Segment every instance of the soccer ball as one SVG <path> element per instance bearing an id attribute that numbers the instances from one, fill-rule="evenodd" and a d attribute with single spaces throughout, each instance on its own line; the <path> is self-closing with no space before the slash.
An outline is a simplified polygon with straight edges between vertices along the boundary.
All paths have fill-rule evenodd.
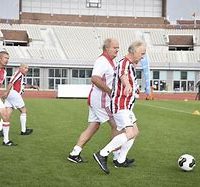
<path id="1" fill-rule="evenodd" d="M 189 171 L 193 170 L 193 169 L 195 166 L 196 162 L 193 156 L 188 154 L 185 154 L 181 156 L 180 157 L 178 160 L 178 165 L 181 169 L 185 171 Z"/>

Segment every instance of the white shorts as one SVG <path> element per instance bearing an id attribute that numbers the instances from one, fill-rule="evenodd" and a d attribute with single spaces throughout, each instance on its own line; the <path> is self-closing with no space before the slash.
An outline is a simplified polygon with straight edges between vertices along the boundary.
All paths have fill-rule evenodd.
<path id="1" fill-rule="evenodd" d="M 90 107 L 89 105 L 89 109 L 88 122 L 96 122 L 103 123 L 111 119 L 113 119 L 113 115 L 112 114 L 109 107 L 104 108 L 94 107 Z"/>
<path id="2" fill-rule="evenodd" d="M 120 110 L 120 111 L 114 114 L 113 115 L 115 121 L 117 126 L 117 130 L 119 131 L 125 128 L 126 127 L 130 126 L 134 126 L 134 125 L 137 120 L 133 112 L 129 110 Z"/>
<path id="3" fill-rule="evenodd" d="M 7 98 L 6 99 L 4 105 L 5 103 L 5 107 L 7 107 L 15 109 L 21 108 L 25 106 L 25 104 L 21 95 L 22 94 L 20 94 L 16 91 L 15 90 L 11 90 Z"/>
<path id="4" fill-rule="evenodd" d="M 3 103 L 1 99 L 0 100 L 0 109 L 5 108 L 5 104 Z"/>

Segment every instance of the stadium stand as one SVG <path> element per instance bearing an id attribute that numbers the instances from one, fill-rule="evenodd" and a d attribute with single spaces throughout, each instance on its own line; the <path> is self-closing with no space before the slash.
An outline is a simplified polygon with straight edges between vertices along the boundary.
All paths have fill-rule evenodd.
<path id="1" fill-rule="evenodd" d="M 10 66 L 14 67 L 23 62 L 28 63 L 31 67 L 39 69 L 42 77 L 46 76 L 46 84 L 42 78 L 40 79 L 41 89 L 52 89 L 56 90 L 58 85 L 63 79 L 67 79 L 68 83 L 75 78 L 80 79 L 76 82 L 84 82 L 87 77 L 79 72 L 86 71 L 91 71 L 94 61 L 99 54 L 100 56 L 103 41 L 110 36 L 118 39 L 120 44 L 120 51 L 117 59 L 121 58 L 127 51 L 127 48 L 131 42 L 137 39 L 145 40 L 147 44 L 147 52 L 150 62 L 152 78 L 152 82 L 157 81 L 153 76 L 155 72 L 160 72 L 165 71 L 165 75 L 162 79 L 169 84 L 166 88 L 162 89 L 158 86 L 158 91 L 162 90 L 169 91 L 174 91 L 176 87 L 173 76 L 179 70 L 176 77 L 185 72 L 192 75 L 185 81 L 191 81 L 195 84 L 200 75 L 200 22 L 196 21 L 194 26 L 194 22 L 181 20 L 177 22 L 174 26 L 167 20 L 164 11 L 166 7 L 162 7 L 161 0 L 157 0 L 158 7 L 163 9 L 156 8 L 155 12 L 148 13 L 134 11 L 137 15 L 133 16 L 121 15 L 106 15 L 66 14 L 55 14 L 44 12 L 37 12 L 21 11 L 19 20 L 0 20 L 0 50 L 7 50 L 11 55 Z M 28 42 L 27 46 L 11 46 L 5 45 L 5 35 L 2 30 L 13 31 L 23 31 L 27 33 L 28 37 Z M 30 4 L 30 10 L 32 5 L 28 0 L 24 9 Z M 180 76 L 177 81 L 181 83 L 184 81 Z M 61 75 L 66 70 L 68 75 Z M 138 71 L 142 72 L 141 67 L 138 67 Z M 142 75 L 140 82 L 144 81 Z M 50 75 L 51 69 L 54 74 Z M 51 81 L 54 81 L 51 86 Z M 149 4 L 153 3 L 151 0 Z"/>

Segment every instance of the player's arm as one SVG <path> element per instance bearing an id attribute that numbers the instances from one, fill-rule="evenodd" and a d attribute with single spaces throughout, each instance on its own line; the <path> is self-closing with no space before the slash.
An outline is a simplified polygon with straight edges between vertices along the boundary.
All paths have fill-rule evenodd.
<path id="1" fill-rule="evenodd" d="M 2 100 L 5 100 L 8 96 L 13 85 L 13 83 L 9 83 L 7 86 L 6 91 L 4 91 L 2 96 Z"/>
<path id="2" fill-rule="evenodd" d="M 29 85 L 29 84 L 25 86 L 25 88 L 30 89 L 35 89 L 39 90 L 39 87 L 36 85 Z"/>
<path id="3" fill-rule="evenodd" d="M 132 88 L 130 84 L 128 79 L 128 75 L 127 74 L 123 74 L 120 78 L 121 81 L 123 86 L 125 87 L 124 94 L 127 96 L 132 93 Z"/>
<path id="4" fill-rule="evenodd" d="M 108 93 L 110 96 L 111 92 L 111 89 L 102 81 L 101 77 L 94 75 L 91 77 L 91 82 L 104 92 Z"/>

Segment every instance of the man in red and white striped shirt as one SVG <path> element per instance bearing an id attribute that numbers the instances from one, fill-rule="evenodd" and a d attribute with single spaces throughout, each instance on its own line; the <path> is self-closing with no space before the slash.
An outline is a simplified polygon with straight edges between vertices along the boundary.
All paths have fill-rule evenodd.
<path id="1" fill-rule="evenodd" d="M 16 145 L 13 141 L 9 140 L 9 133 L 10 123 L 8 115 L 4 104 L 2 100 L 4 100 L 3 96 L 0 100 L 0 114 L 2 118 L 2 123 L 0 125 L 0 136 L 3 136 L 3 145 L 6 146 L 14 146 Z M 0 54 L 0 85 L 1 87 L 6 77 L 6 73 L 7 75 L 5 68 L 8 62 L 9 58 L 9 54 L 5 51 L 1 51 Z"/>
<path id="2" fill-rule="evenodd" d="M 23 101 L 22 94 L 24 93 L 24 89 L 27 88 L 39 89 L 38 86 L 34 85 L 27 85 L 25 81 L 25 76 L 28 72 L 28 65 L 24 64 L 21 64 L 19 68 L 13 75 L 10 80 L 9 84 L 8 84 L 6 92 L 4 93 L 5 101 L 5 105 L 9 117 L 9 119 L 14 109 L 18 109 L 21 113 L 20 117 L 21 129 L 21 135 L 28 135 L 32 133 L 34 129 L 26 128 L 27 110 L 25 106 L 24 99 Z"/>
<path id="3" fill-rule="evenodd" d="M 136 74 L 135 67 L 140 61 L 146 53 L 146 46 L 144 42 L 140 41 L 136 41 L 131 44 L 128 49 L 128 54 L 119 63 L 115 75 L 113 83 L 113 87 L 111 97 L 112 97 L 111 102 L 111 110 L 113 114 L 114 119 L 116 123 L 118 131 L 125 130 L 124 132 L 114 137 L 103 149 L 98 152 L 93 154 L 94 158 L 97 162 L 103 171 L 108 174 L 109 170 L 107 167 L 107 157 L 112 151 L 121 146 L 120 153 L 119 157 L 115 163 L 115 167 L 127 167 L 129 166 L 125 160 L 129 150 L 132 146 L 135 139 L 139 132 L 136 122 L 136 119 L 134 114 L 132 111 L 134 104 L 135 99 L 138 93 L 137 94 Z M 126 146 L 122 145 L 126 144 Z"/>

